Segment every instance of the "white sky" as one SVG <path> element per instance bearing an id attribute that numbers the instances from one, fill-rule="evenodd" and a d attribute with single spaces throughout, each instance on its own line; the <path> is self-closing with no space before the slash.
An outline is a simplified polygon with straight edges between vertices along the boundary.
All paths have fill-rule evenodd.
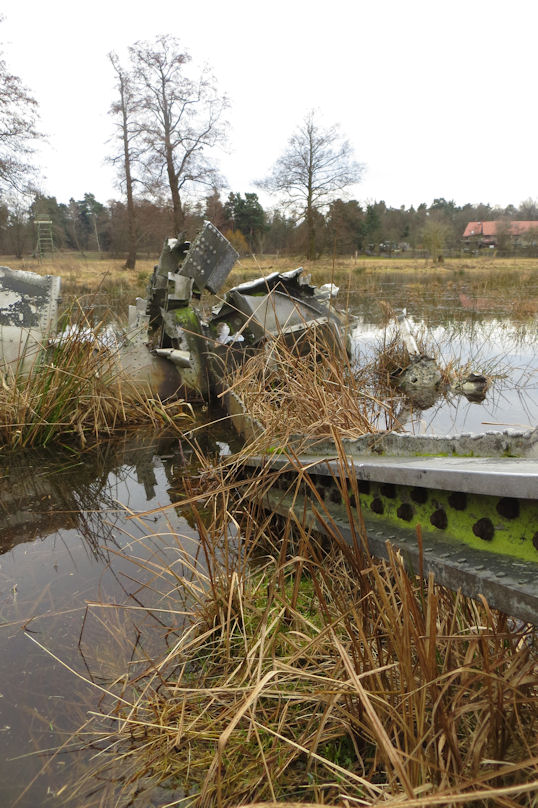
<path id="1" fill-rule="evenodd" d="M 351 193 L 360 201 L 383 200 L 394 206 L 428 203 L 441 196 L 459 203 L 482 201 L 502 205 L 538 197 L 536 64 L 538 9 L 537 0 L 371 0 L 234 0 L 230 2 L 170 0 L 90 0 L 3 0 L 0 37 L 8 67 L 20 77 L 41 105 L 41 129 L 47 133 L 49 144 L 41 155 L 43 190 L 65 202 L 91 191 L 101 202 L 120 197 L 111 168 L 104 163 L 112 124 L 107 112 L 114 97 L 114 77 L 106 54 L 115 49 L 126 62 L 127 45 L 167 32 L 178 37 L 197 63 L 208 62 L 231 102 L 228 150 L 220 155 L 220 167 L 232 191 L 257 191 L 265 205 L 271 201 L 253 186 L 255 180 L 264 177 L 308 109 L 318 107 L 327 124 L 338 123 L 366 169 L 363 181 Z"/>

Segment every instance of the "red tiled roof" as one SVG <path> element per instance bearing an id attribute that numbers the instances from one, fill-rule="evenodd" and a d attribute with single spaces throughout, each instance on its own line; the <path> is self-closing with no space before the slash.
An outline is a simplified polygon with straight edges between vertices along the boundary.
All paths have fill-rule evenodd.
<path id="1" fill-rule="evenodd" d="M 489 237 L 497 235 L 497 228 L 505 223 L 499 220 L 494 221 L 474 222 L 468 223 L 463 234 L 464 239 L 474 236 L 482 236 Z M 519 235 L 534 229 L 538 229 L 538 221 L 513 221 L 506 224 L 508 224 L 511 235 Z"/>

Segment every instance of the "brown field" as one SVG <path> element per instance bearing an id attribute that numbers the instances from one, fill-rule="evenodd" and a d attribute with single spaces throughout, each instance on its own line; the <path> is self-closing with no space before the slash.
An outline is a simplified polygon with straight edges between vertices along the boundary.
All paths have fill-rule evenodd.
<path id="1" fill-rule="evenodd" d="M 494 272 L 501 274 L 513 272 L 533 272 L 538 270 L 538 258 L 502 258 L 490 256 L 478 257 L 448 258 L 440 265 L 418 258 L 362 256 L 357 258 L 340 256 L 333 258 L 328 256 L 312 262 L 297 256 L 264 255 L 244 257 L 237 263 L 230 277 L 232 283 L 275 271 L 286 271 L 302 265 L 311 275 L 314 282 L 330 277 L 331 273 L 340 276 L 350 273 L 356 274 L 383 272 L 423 273 L 448 276 L 452 273 L 471 273 Z M 124 260 L 91 254 L 82 255 L 74 252 L 62 252 L 42 261 L 29 257 L 18 261 L 11 256 L 0 256 L 0 264 L 39 273 L 60 275 L 68 287 L 79 286 L 85 292 L 94 290 L 102 283 L 129 286 L 133 288 L 143 287 L 158 257 L 138 259 L 135 271 L 128 271 L 123 266 Z"/>
<path id="2" fill-rule="evenodd" d="M 224 289 L 275 271 L 283 272 L 302 266 L 316 286 L 333 280 L 340 288 L 342 297 L 351 292 L 377 297 L 384 279 L 400 273 L 407 307 L 418 306 L 428 298 L 430 303 L 452 294 L 458 296 L 460 292 L 469 298 L 471 308 L 476 308 L 480 302 L 494 300 L 497 313 L 524 321 L 536 316 L 538 309 L 538 258 L 501 258 L 492 256 L 449 258 L 441 265 L 420 259 L 397 257 L 326 257 L 310 263 L 299 256 L 264 255 L 244 257 L 234 267 Z M 75 298 L 85 312 L 91 308 L 99 319 L 109 320 L 110 316 L 121 321 L 126 318 L 129 304 L 134 303 L 136 296 L 145 297 L 148 279 L 159 256 L 138 259 L 135 270 L 125 270 L 124 260 L 91 253 L 59 252 L 49 260 L 39 261 L 30 257 L 19 261 L 7 256 L 0 257 L 1 264 L 38 273 L 59 275 L 62 279 L 63 308 L 69 308 Z"/>

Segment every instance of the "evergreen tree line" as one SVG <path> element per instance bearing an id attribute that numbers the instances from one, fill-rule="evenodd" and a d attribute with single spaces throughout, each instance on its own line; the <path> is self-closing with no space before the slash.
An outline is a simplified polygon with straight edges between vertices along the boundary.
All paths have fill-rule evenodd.
<path id="1" fill-rule="evenodd" d="M 362 205 L 356 200 L 335 199 L 324 212 L 315 212 L 315 255 L 421 254 L 432 255 L 440 249 L 445 255 L 463 250 L 462 235 L 468 221 L 513 220 L 538 220 L 538 204 L 532 200 L 526 200 L 517 207 L 496 208 L 486 204 L 459 206 L 442 198 L 413 207 L 389 207 L 382 201 Z M 68 203 L 59 203 L 55 197 L 36 195 L 29 206 L 0 204 L 0 254 L 21 257 L 36 252 L 36 219 L 51 220 L 55 249 L 95 254 L 119 258 L 126 254 L 129 240 L 127 208 L 125 201 L 113 200 L 103 203 L 87 192 L 81 200 L 70 199 Z M 194 236 L 205 219 L 209 219 L 225 234 L 241 255 L 260 254 L 305 255 L 308 236 L 306 222 L 297 223 L 284 207 L 264 211 L 256 193 L 230 193 L 224 201 L 216 190 L 197 203 L 184 205 L 184 231 L 188 239 Z M 167 201 L 135 198 L 137 253 L 149 257 L 158 255 L 165 239 L 174 233 L 173 208 Z M 501 252 L 511 253 L 515 246 L 510 242 L 498 246 Z M 523 248 L 530 253 L 537 252 L 532 243 Z"/>

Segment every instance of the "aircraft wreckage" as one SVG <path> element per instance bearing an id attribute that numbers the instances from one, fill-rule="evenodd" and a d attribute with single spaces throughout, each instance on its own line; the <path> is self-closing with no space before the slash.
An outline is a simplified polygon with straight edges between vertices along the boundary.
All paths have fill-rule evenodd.
<path id="1" fill-rule="evenodd" d="M 433 571 L 438 582 L 472 597 L 483 594 L 494 607 L 525 621 L 535 622 L 538 609 L 538 429 L 447 436 L 374 433 L 344 443 L 347 463 L 337 462 L 334 443 L 318 441 L 292 460 L 285 453 L 252 457 L 245 463 L 245 473 L 275 469 L 274 485 L 259 493 L 265 507 L 286 515 L 291 507 L 309 513 L 314 528 L 316 510 L 323 507 L 343 536 L 354 542 L 350 518 L 366 525 L 369 551 L 375 556 L 387 557 L 386 541 L 397 547 L 411 570 Z M 239 255 L 213 225 L 207 221 L 192 245 L 180 238 L 167 240 L 150 281 L 146 298 L 129 307 L 129 328 L 117 353 L 122 366 L 134 381 L 148 383 L 163 396 L 178 392 L 205 401 L 222 392 L 224 375 L 277 336 L 293 343 L 313 325 L 330 340 L 344 341 L 344 321 L 329 300 L 334 291 L 330 283 L 318 289 L 305 280 L 301 269 L 273 274 L 231 288 L 208 314 L 199 303 L 204 292 L 218 295 Z M 31 363 L 56 331 L 60 278 L 16 271 L 0 267 L 0 361 Z M 412 360 L 396 380 L 408 394 L 428 397 L 438 382 L 438 369 L 430 358 L 420 356 L 404 315 L 400 317 L 400 331 Z M 223 400 L 240 433 L 251 436 L 258 427 L 234 395 L 228 392 Z M 472 374 L 460 383 L 460 391 L 476 401 L 484 397 L 484 378 Z"/>

